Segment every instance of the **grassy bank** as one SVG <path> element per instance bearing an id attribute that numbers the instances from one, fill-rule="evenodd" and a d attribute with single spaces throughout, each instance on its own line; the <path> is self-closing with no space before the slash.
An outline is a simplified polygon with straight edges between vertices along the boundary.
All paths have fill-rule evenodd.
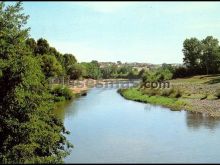
<path id="1" fill-rule="evenodd" d="M 162 105 L 162 106 L 170 108 L 172 110 L 180 110 L 185 108 L 186 102 L 183 101 L 175 98 L 171 98 L 160 96 L 150 96 L 145 94 L 136 88 L 131 88 L 127 89 L 119 89 L 118 92 L 119 93 L 125 98 L 127 99 L 136 101 L 141 102 L 153 104 L 158 105 Z"/>
<path id="2" fill-rule="evenodd" d="M 200 76 L 195 76 L 187 78 L 183 78 L 170 80 L 170 88 L 138 88 L 120 89 L 118 92 L 125 98 L 131 100 L 147 103 L 161 105 L 169 108 L 173 110 L 180 110 L 182 109 L 196 112 L 200 112 L 212 116 L 216 117 L 220 117 L 220 75 L 202 75 Z"/>

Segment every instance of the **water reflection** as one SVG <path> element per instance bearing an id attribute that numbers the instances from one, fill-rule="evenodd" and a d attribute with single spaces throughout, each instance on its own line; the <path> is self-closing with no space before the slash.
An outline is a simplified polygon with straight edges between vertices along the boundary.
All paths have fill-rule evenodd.
<path id="1" fill-rule="evenodd" d="M 187 111 L 186 114 L 186 123 L 188 127 L 194 129 L 198 129 L 204 127 L 202 128 L 207 128 L 211 130 L 213 130 L 220 126 L 220 118 L 218 118 L 212 117 L 202 113 L 190 112 Z"/>
<path id="2" fill-rule="evenodd" d="M 81 97 L 66 105 L 62 105 L 57 112 L 60 117 L 64 120 L 65 127 L 72 133 L 66 137 L 75 146 L 70 155 L 64 159 L 65 163 L 165 163 L 169 162 L 176 163 L 180 163 L 187 162 L 191 163 L 220 162 L 220 156 L 219 149 L 220 143 L 219 139 L 220 135 L 220 120 L 215 118 L 208 117 L 201 114 L 184 111 L 172 111 L 167 108 L 159 106 L 131 101 L 125 99 L 118 94 L 116 88 L 94 88 L 89 91 L 87 96 Z"/>
<path id="3" fill-rule="evenodd" d="M 65 115 L 68 108 L 69 107 L 70 107 L 73 101 L 74 100 L 69 100 L 71 101 L 60 102 L 55 105 L 55 109 L 53 111 L 54 115 L 63 121 L 64 121 Z"/>

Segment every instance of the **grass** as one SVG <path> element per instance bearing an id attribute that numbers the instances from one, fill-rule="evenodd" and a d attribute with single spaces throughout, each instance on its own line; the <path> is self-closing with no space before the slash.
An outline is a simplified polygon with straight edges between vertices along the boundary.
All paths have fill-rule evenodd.
<path id="1" fill-rule="evenodd" d="M 182 78 L 170 80 L 170 88 L 143 88 L 145 87 L 137 88 L 121 89 L 117 91 L 124 97 L 124 98 L 135 101 L 153 104 L 160 105 L 170 108 L 172 110 L 179 110 L 183 109 L 191 111 L 200 112 L 215 117 L 220 117 L 220 75 L 202 75 L 200 76 L 195 76 L 186 78 Z"/>
<path id="2" fill-rule="evenodd" d="M 220 83 L 220 75 L 218 74 L 214 74 L 216 75 L 204 75 L 194 76 L 186 78 L 179 78 L 171 80 L 170 82 L 177 83 L 183 83 L 198 84 L 211 84 Z"/>
<path id="3" fill-rule="evenodd" d="M 131 100 L 141 102 L 153 104 L 157 105 L 161 105 L 165 107 L 171 108 L 173 110 L 179 110 L 183 109 L 186 104 L 187 103 L 183 101 L 176 98 L 171 98 L 160 96 L 151 96 L 144 94 L 139 90 L 136 88 L 130 88 L 128 89 L 119 89 L 118 92 L 125 98 L 129 100 Z"/>
<path id="4" fill-rule="evenodd" d="M 182 78 L 170 80 L 170 83 L 171 87 L 175 89 L 180 91 L 182 95 L 181 97 L 191 99 L 206 99 L 211 100 L 220 98 L 220 76 L 219 74 L 217 75 L 205 75 L 195 76 L 187 78 Z"/>

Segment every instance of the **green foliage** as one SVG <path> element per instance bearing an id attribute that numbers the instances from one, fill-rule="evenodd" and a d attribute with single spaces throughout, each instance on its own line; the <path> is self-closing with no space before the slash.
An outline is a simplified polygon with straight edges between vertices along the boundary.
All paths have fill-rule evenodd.
<path id="1" fill-rule="evenodd" d="M 169 88 L 147 88 L 143 89 L 139 89 L 141 90 L 143 94 L 145 94 L 149 96 L 161 96 L 173 98 L 178 98 L 182 96 L 182 94 L 180 90 L 179 89 Z"/>
<path id="2" fill-rule="evenodd" d="M 192 38 L 190 39 L 186 39 L 183 44 L 183 48 L 184 60 L 183 58 L 184 63 L 188 68 L 193 69 L 198 69 L 199 65 L 199 62 L 201 61 L 197 60 L 201 57 L 202 47 L 201 42 L 196 38 Z"/>
<path id="3" fill-rule="evenodd" d="M 206 74 L 215 73 L 217 73 L 220 66 L 220 54 L 219 41 L 211 36 L 207 36 L 203 41 L 202 39 L 203 53 L 201 56 L 201 64 L 204 69 L 205 67 L 206 73 Z"/>
<path id="4" fill-rule="evenodd" d="M 172 88 L 166 88 L 168 89 L 163 89 L 161 92 L 161 96 L 169 97 L 174 91 L 174 89 Z"/>
<path id="5" fill-rule="evenodd" d="M 183 68 L 177 68 L 177 70 L 175 74 L 175 77 L 180 77 L 191 76 L 197 74 L 212 74 L 219 73 L 220 63 L 220 50 L 219 43 L 217 39 L 212 37 L 213 36 L 209 36 L 204 39 L 200 41 L 196 38 L 186 39 L 183 44 L 184 63 L 186 67 L 185 69 Z"/>
<path id="6" fill-rule="evenodd" d="M 172 70 L 168 68 L 166 68 L 160 67 L 162 68 L 155 69 L 147 72 L 143 75 L 142 80 L 143 83 L 152 82 L 150 83 L 154 82 L 158 82 L 166 80 L 168 80 L 172 79 L 173 75 Z"/>
<path id="7" fill-rule="evenodd" d="M 31 52 L 32 50 L 33 55 L 35 53 L 37 46 L 37 45 L 36 41 L 32 38 L 29 38 L 25 41 L 27 46 L 30 50 Z"/>
<path id="8" fill-rule="evenodd" d="M 38 41 L 37 39 L 37 46 L 35 52 L 37 54 L 41 55 L 48 54 L 50 46 L 49 48 L 49 44 L 48 41 L 42 38 L 41 37 Z"/>
<path id="9" fill-rule="evenodd" d="M 136 101 L 141 102 L 153 104 L 160 105 L 171 108 L 173 110 L 180 110 L 187 104 L 184 101 L 173 98 L 169 98 L 160 96 L 150 96 L 142 93 L 142 91 L 135 88 L 130 88 L 128 89 L 119 89 L 118 91 L 121 95 L 127 99 Z"/>
<path id="10" fill-rule="evenodd" d="M 0 122 L 1 120 L 0 129 L 0 163 L 61 163 L 63 158 L 69 153 L 69 149 L 71 146 L 64 136 L 67 132 L 64 127 L 62 122 L 51 113 L 53 106 L 53 98 L 48 89 L 48 85 L 45 76 L 42 72 L 39 61 L 33 54 L 31 42 L 26 42 L 28 37 L 28 29 L 24 28 L 28 17 L 21 13 L 22 11 L 21 3 L 19 2 L 14 5 L 6 6 L 1 1 L 0 6 L 0 69 L 1 73 L 0 80 Z"/>
<path id="11" fill-rule="evenodd" d="M 98 61 L 93 61 L 89 63 L 81 63 L 84 67 L 86 71 L 85 70 L 86 76 L 84 77 L 88 78 L 97 79 L 101 78 L 101 70 L 97 62 Z"/>
<path id="12" fill-rule="evenodd" d="M 192 72 L 189 72 L 191 71 L 187 68 L 182 66 L 180 67 L 175 68 L 174 75 L 173 73 L 173 78 L 181 78 L 186 77 L 192 75 Z"/>
<path id="13" fill-rule="evenodd" d="M 56 85 L 55 87 L 51 89 L 50 93 L 54 95 L 56 101 L 61 100 L 63 101 L 63 97 L 65 100 L 69 100 L 72 99 L 73 95 L 73 93 L 68 87 L 61 85 Z"/>
<path id="14" fill-rule="evenodd" d="M 106 79 L 112 77 L 113 75 L 112 76 L 112 71 L 110 67 L 103 67 L 105 68 L 101 68 L 102 78 Z"/>
<path id="15" fill-rule="evenodd" d="M 64 54 L 63 57 L 63 65 L 65 68 L 67 72 L 76 62 L 77 64 L 77 61 L 74 55 L 70 54 Z"/>
<path id="16" fill-rule="evenodd" d="M 73 79 L 78 79 L 82 77 L 87 75 L 86 71 L 86 67 L 85 66 L 81 64 L 76 63 L 72 65 L 71 65 L 67 71 L 67 75 L 70 75 L 70 78 Z"/>
<path id="17" fill-rule="evenodd" d="M 46 55 L 46 54 L 40 57 L 41 61 L 41 64 L 42 70 L 47 78 L 52 77 L 58 76 L 62 75 L 63 71 L 61 64 L 57 61 L 56 57 L 51 55 Z"/>
<path id="18" fill-rule="evenodd" d="M 142 76 L 145 72 L 145 70 L 143 69 L 140 71 L 139 72 L 137 68 L 132 68 L 132 67 L 127 65 L 119 66 L 118 66 L 114 64 L 100 68 L 101 72 L 102 78 L 108 79 L 109 78 L 119 78 L 136 79 L 141 78 Z"/>

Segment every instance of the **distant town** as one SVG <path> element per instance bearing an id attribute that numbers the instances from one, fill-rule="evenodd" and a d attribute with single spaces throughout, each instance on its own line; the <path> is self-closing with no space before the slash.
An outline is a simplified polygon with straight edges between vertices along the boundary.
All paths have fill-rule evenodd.
<path id="1" fill-rule="evenodd" d="M 101 69 L 102 68 L 103 68 L 114 65 L 118 67 L 127 66 L 129 66 L 133 68 L 133 69 L 137 69 L 137 71 L 141 71 L 143 69 L 147 71 L 151 69 L 161 68 L 160 67 L 164 64 L 156 64 L 146 63 L 132 62 L 128 63 L 130 62 L 126 62 L 124 63 L 120 61 L 116 61 L 118 62 L 98 62 Z M 171 63 L 173 64 L 169 64 L 173 67 L 178 67 L 183 66 L 183 64 L 175 63 Z"/>

